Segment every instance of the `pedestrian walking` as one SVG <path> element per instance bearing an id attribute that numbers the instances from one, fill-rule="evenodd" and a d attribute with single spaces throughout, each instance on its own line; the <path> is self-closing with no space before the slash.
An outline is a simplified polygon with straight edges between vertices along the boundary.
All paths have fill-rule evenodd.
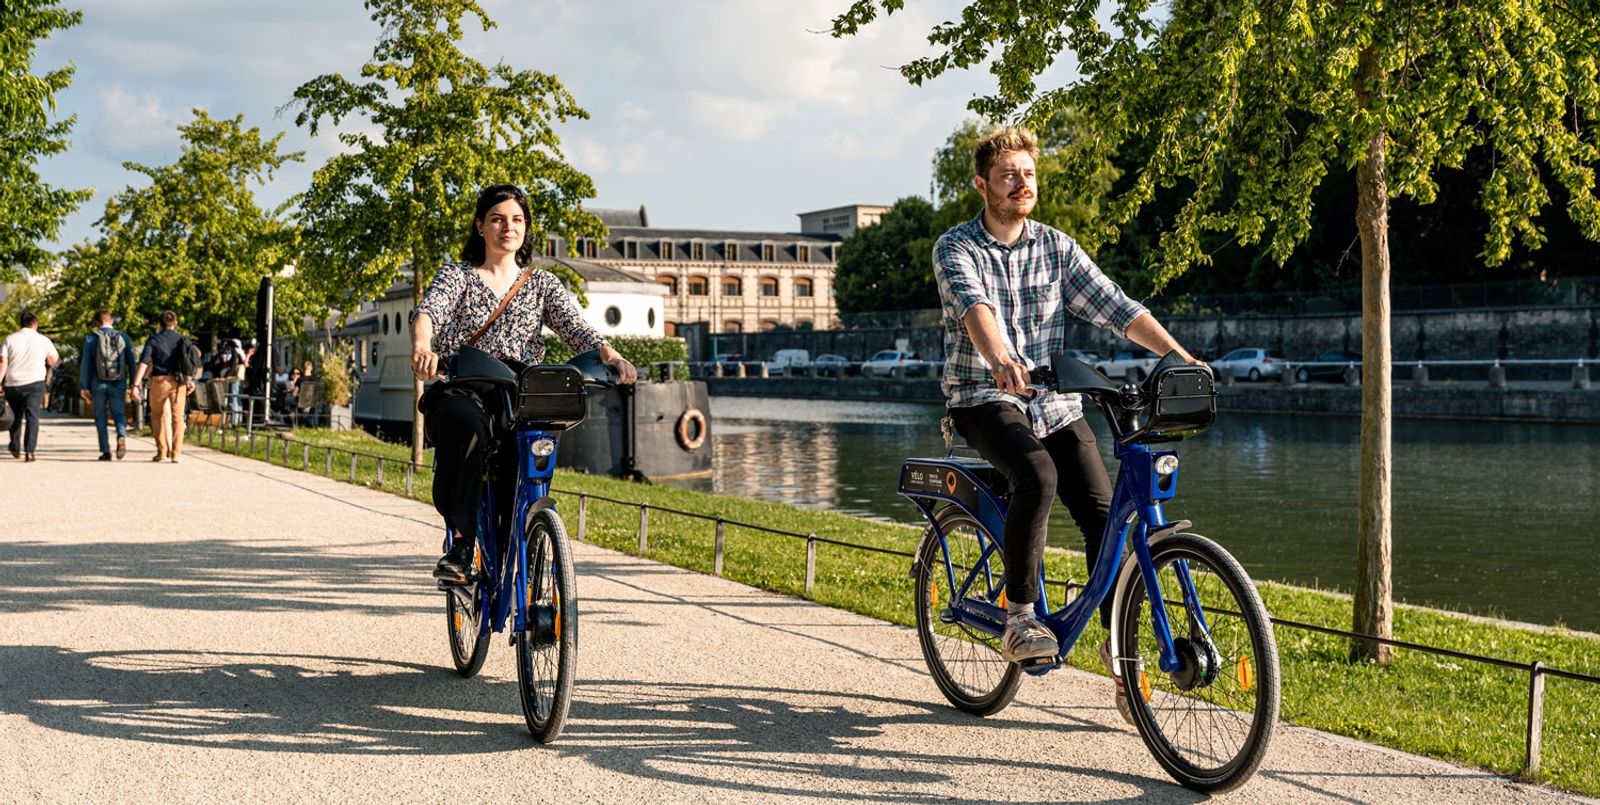
<path id="1" fill-rule="evenodd" d="M 3 386 L 5 399 L 13 414 L 13 421 L 9 430 L 9 451 L 14 458 L 21 458 L 29 462 L 35 461 L 41 409 L 47 385 L 48 368 L 60 365 L 60 356 L 52 341 L 38 332 L 38 319 L 32 312 L 23 312 L 19 319 L 20 329 L 7 337 L 0 348 L 0 382 Z"/>
<path id="2" fill-rule="evenodd" d="M 165 459 L 173 463 L 178 463 L 184 438 L 187 395 L 194 390 L 194 380 L 198 372 L 198 353 L 191 341 L 178 332 L 176 314 L 169 310 L 161 313 L 160 320 L 163 330 L 146 341 L 141 352 L 133 390 L 135 400 L 139 399 L 140 387 L 147 375 L 150 380 L 150 402 L 152 429 L 158 450 L 152 461 L 159 462 Z"/>
<path id="3" fill-rule="evenodd" d="M 126 452 L 127 423 L 125 402 L 128 394 L 128 381 L 137 364 L 128 335 L 114 328 L 111 312 L 103 307 L 94 313 L 95 330 L 86 336 L 80 358 L 79 386 L 82 399 L 92 404 L 99 443 L 101 461 L 111 461 L 112 454 L 108 431 L 108 415 L 115 425 L 116 433 L 115 459 L 122 460 Z"/>

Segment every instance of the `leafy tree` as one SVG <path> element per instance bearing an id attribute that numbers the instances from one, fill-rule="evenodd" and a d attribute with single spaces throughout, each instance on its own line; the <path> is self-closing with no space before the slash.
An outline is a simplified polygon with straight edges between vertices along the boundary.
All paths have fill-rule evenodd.
<path id="1" fill-rule="evenodd" d="M 61 9 L 55 0 L 8 0 L 0 5 L 0 282 L 16 278 L 14 267 L 43 268 L 49 254 L 38 244 L 56 239 L 62 220 L 91 196 L 92 190 L 66 190 L 44 183 L 34 167 L 40 159 L 64 152 L 69 145 L 67 138 L 76 116 L 53 122 L 49 119 L 55 112 L 55 95 L 69 86 L 74 69 L 68 65 L 38 76 L 31 73 L 36 43 L 54 31 L 80 24 L 83 13 Z"/>
<path id="2" fill-rule="evenodd" d="M 123 166 L 148 178 L 148 186 L 127 188 L 110 199 L 98 223 L 99 239 L 72 247 L 63 255 L 63 269 L 50 293 L 53 310 L 68 321 L 87 323 L 93 309 L 106 306 L 124 317 L 130 331 L 154 329 L 162 310 L 173 309 L 190 331 L 210 331 L 213 341 L 222 332 L 250 332 L 254 326 L 255 296 L 260 277 L 278 273 L 292 257 L 297 231 L 282 219 L 283 210 L 265 211 L 257 205 L 252 184 L 265 184 L 284 163 L 301 160 L 301 153 L 280 153 L 281 133 L 266 139 L 258 127 L 244 128 L 242 116 L 217 120 L 197 108 L 192 121 L 179 127 L 183 142 L 182 153 L 174 164 L 152 167 L 130 162 Z"/>
<path id="3" fill-rule="evenodd" d="M 877 224 L 860 229 L 839 245 L 834 283 L 835 300 L 843 313 L 931 308 L 939 305 L 937 290 L 930 267 L 933 207 L 926 199 L 912 196 L 898 200 Z"/>
<path id="4" fill-rule="evenodd" d="M 1082 114 L 1098 137 L 1065 167 L 1079 178 L 1131 140 L 1148 148 L 1127 185 L 1108 205 L 1105 239 L 1164 188 L 1178 187 L 1186 200 L 1162 230 L 1152 261 L 1158 285 L 1210 260 L 1201 237 L 1217 233 L 1244 245 L 1259 244 L 1281 265 L 1309 235 L 1316 192 L 1329 174 L 1353 168 L 1356 175 L 1355 217 L 1362 261 L 1364 379 L 1355 629 L 1387 637 L 1392 634 L 1389 204 L 1394 196 L 1429 204 L 1438 194 L 1437 173 L 1460 166 L 1471 149 L 1481 145 L 1493 155 L 1492 169 L 1481 185 L 1478 202 L 1489 220 L 1482 256 L 1489 266 L 1505 262 L 1515 243 L 1536 247 L 1545 238 L 1538 217 L 1550 200 L 1541 164 L 1565 192 L 1567 211 L 1586 237 L 1600 240 L 1600 204 L 1593 185 L 1598 150 L 1592 112 L 1600 102 L 1600 19 L 1582 4 L 1521 0 L 1455 0 L 1441 3 L 1331 2 L 1320 0 L 1181 0 L 1154 14 L 1149 0 L 1117 0 L 1101 25 L 1101 0 L 1019 3 L 973 0 L 956 21 L 936 26 L 928 38 L 940 51 L 900 68 L 913 84 L 987 62 L 998 83 L 996 91 L 969 104 L 979 116 L 1040 121 L 1068 107 Z M 833 23 L 834 36 L 853 35 L 872 20 L 903 8 L 904 0 L 855 0 Z M 1081 77 L 1065 86 L 1041 90 L 1037 77 L 1064 55 L 1077 61 Z M 1392 649 L 1369 641 L 1356 641 L 1354 654 L 1387 662 Z"/>
<path id="5" fill-rule="evenodd" d="M 489 68 L 461 51 L 462 17 L 472 18 L 486 31 L 496 25 L 474 0 L 368 0 L 365 4 L 383 31 L 357 82 L 336 73 L 317 77 L 296 89 L 297 123 L 316 135 L 325 120 L 336 126 L 347 120 L 368 122 L 376 131 L 356 129 L 338 135 L 347 150 L 318 168 L 300 209 L 308 232 L 301 274 L 331 306 L 347 309 L 383 294 L 408 265 L 416 302 L 440 264 L 458 251 L 466 237 L 479 190 L 494 183 L 514 183 L 527 192 L 530 208 L 529 237 L 540 243 L 550 234 L 564 235 L 570 244 L 580 237 L 602 237 L 605 231 L 598 219 L 580 210 L 582 200 L 596 195 L 590 178 L 564 161 L 554 123 L 588 116 L 554 76 L 497 65 Z M 421 462 L 423 421 L 414 416 L 413 460 Z M 564 281 L 577 293 L 581 280 L 561 267 Z"/>

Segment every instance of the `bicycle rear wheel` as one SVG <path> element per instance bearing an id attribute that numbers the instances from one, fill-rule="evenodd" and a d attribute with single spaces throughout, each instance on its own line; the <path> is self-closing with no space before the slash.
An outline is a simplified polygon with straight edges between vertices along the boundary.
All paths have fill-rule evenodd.
<path id="1" fill-rule="evenodd" d="M 536 740 L 547 744 L 561 733 L 569 710 L 576 666 L 578 616 L 575 591 L 575 577 L 569 540 L 561 519 L 548 509 L 531 512 L 526 526 L 528 630 L 515 635 L 517 667 L 522 707 L 528 727 Z"/>
<path id="2" fill-rule="evenodd" d="M 1020 667 L 1001 659 L 1000 638 L 954 622 L 949 610 L 957 601 L 946 572 L 945 555 L 937 539 L 927 538 L 917 562 L 915 576 L 917 630 L 924 659 L 940 691 L 958 709 L 984 717 L 1001 710 L 1012 701 L 1021 682 Z M 998 550 L 982 559 L 982 546 L 992 540 L 975 520 L 958 509 L 950 508 L 938 515 L 939 528 L 944 534 L 951 566 L 955 569 L 956 585 L 960 585 L 971 568 L 980 566 L 980 573 L 968 590 L 968 597 L 1003 606 L 1004 559 Z"/>
<path id="3" fill-rule="evenodd" d="M 1158 541 L 1151 549 L 1162 599 L 1182 667 L 1171 674 L 1159 670 L 1160 653 L 1142 574 L 1133 576 L 1119 622 L 1123 681 L 1140 735 L 1159 763 L 1183 786 L 1209 794 L 1233 790 L 1251 777 L 1265 755 L 1277 721 L 1280 698 L 1278 656 L 1270 619 L 1253 584 L 1238 562 L 1217 543 L 1198 535 L 1183 533 Z M 1187 571 L 1199 606 L 1198 614 L 1185 598 L 1182 576 Z"/>
<path id="4" fill-rule="evenodd" d="M 482 613 L 478 583 L 451 588 L 444 593 L 447 622 L 447 635 L 454 667 L 462 677 L 469 678 L 477 674 L 485 661 L 489 643 L 489 636 L 481 631 Z M 475 564 L 481 576 L 481 556 L 475 552 Z"/>

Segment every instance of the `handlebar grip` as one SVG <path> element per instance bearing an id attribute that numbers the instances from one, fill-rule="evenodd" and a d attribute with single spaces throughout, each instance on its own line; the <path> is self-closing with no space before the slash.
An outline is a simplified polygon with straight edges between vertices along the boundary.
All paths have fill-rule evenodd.
<path id="1" fill-rule="evenodd" d="M 1029 381 L 1031 385 L 1037 385 L 1050 387 L 1054 387 L 1057 382 L 1056 372 L 1050 367 L 1037 367 L 1029 371 Z"/>

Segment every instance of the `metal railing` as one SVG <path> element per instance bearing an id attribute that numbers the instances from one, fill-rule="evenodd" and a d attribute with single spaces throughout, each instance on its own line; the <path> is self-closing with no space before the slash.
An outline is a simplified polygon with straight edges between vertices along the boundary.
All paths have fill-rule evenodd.
<path id="1" fill-rule="evenodd" d="M 914 559 L 914 552 L 857 543 L 735 520 L 719 515 L 711 515 L 566 489 L 552 488 L 551 493 L 577 497 L 576 539 L 583 540 L 587 537 L 590 500 L 638 509 L 637 552 L 642 557 L 648 552 L 651 511 L 714 523 L 713 574 L 723 577 L 727 527 L 806 541 L 803 576 L 805 596 L 814 596 L 818 545 L 830 545 L 853 550 Z M 1600 676 L 1551 667 L 1541 661 L 1521 662 L 1275 617 L 1269 618 L 1275 626 L 1369 642 L 1523 672 L 1529 675 L 1523 775 L 1534 775 L 1539 771 L 1542 746 L 1545 677 L 1555 677 L 1600 686 Z M 202 446 L 227 448 L 228 435 L 231 430 L 234 450 L 238 450 L 243 437 L 253 458 L 256 437 L 267 438 L 266 460 L 270 463 L 275 448 L 271 440 L 282 441 L 282 464 L 289 467 L 290 445 L 300 443 L 300 470 L 310 471 L 312 445 L 268 431 L 240 433 L 241 429 L 203 425 L 204 439 L 196 438 Z M 412 495 L 415 474 L 421 466 L 409 461 L 333 446 L 317 446 L 324 454 L 323 475 L 333 477 L 334 455 L 339 452 L 349 456 L 348 481 L 357 481 L 359 457 L 375 461 L 375 485 L 383 487 L 385 462 L 404 467 L 406 496 Z M 1046 586 L 1070 591 L 1084 586 L 1073 580 L 1046 580 Z"/>

